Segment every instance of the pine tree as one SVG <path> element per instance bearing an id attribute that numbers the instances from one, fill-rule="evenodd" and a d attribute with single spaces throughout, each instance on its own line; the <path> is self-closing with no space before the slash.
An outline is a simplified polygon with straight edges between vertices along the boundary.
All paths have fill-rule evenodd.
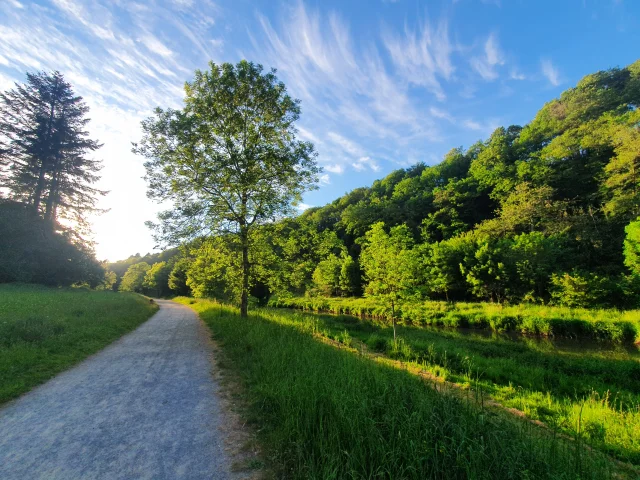
<path id="1" fill-rule="evenodd" d="M 10 198 L 29 204 L 35 213 L 41 215 L 54 226 L 60 217 L 71 221 L 80 229 L 86 228 L 86 214 L 96 211 L 96 198 L 105 193 L 91 186 L 98 181 L 101 162 L 86 157 L 101 146 L 97 141 L 90 139 L 86 130 L 88 107 L 81 97 L 75 95 L 71 86 L 59 72 L 41 73 L 27 73 L 27 82 L 0 95 L 0 184 L 8 190 Z"/>

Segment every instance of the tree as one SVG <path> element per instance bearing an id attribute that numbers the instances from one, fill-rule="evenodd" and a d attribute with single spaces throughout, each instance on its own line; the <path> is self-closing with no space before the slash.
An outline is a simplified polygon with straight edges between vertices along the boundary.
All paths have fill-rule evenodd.
<path id="1" fill-rule="evenodd" d="M 632 222 L 626 226 L 625 231 L 626 235 L 624 241 L 624 263 L 634 275 L 640 275 L 640 218 Z"/>
<path id="2" fill-rule="evenodd" d="M 619 121 L 613 122 L 607 132 L 614 146 L 615 155 L 611 159 L 605 168 L 606 178 L 603 186 L 608 194 L 608 200 L 604 206 L 605 212 L 611 215 L 620 215 L 626 220 L 636 217 L 640 214 L 640 110 L 636 110 L 627 114 Z"/>
<path id="3" fill-rule="evenodd" d="M 92 287 L 98 286 L 104 280 L 104 268 L 95 258 L 93 251 L 81 240 L 65 232 L 53 231 L 45 220 L 36 214 L 28 205 L 10 200 L 0 199 L 0 283 L 15 282 L 36 283 L 57 286 L 67 286 L 77 284 L 87 284 Z"/>
<path id="4" fill-rule="evenodd" d="M 339 287 L 343 295 L 354 295 L 360 290 L 360 270 L 358 264 L 348 253 L 344 252 L 340 267 L 339 282 Z"/>
<path id="5" fill-rule="evenodd" d="M 390 305 L 392 323 L 395 341 L 396 333 L 395 308 L 399 300 L 408 298 L 416 293 L 418 273 L 418 264 L 417 257 L 412 249 L 413 245 L 413 239 L 407 227 L 403 225 L 393 227 L 389 234 L 385 231 L 384 222 L 377 222 L 365 235 L 360 261 L 364 271 L 364 277 L 366 282 L 365 291 L 366 295 L 378 298 Z"/>
<path id="6" fill-rule="evenodd" d="M 151 266 L 145 262 L 140 262 L 130 266 L 123 277 L 119 287 L 119 291 L 127 291 L 141 293 L 144 291 L 144 283 L 145 277 Z"/>
<path id="7" fill-rule="evenodd" d="M 97 290 L 113 291 L 117 282 L 117 274 L 110 270 L 105 270 L 104 278 L 101 284 L 96 287 Z"/>
<path id="8" fill-rule="evenodd" d="M 237 246 L 237 237 L 228 235 L 213 237 L 205 240 L 196 248 L 189 253 L 193 258 L 187 270 L 187 284 L 195 297 L 211 297 L 234 301 L 238 300 L 242 292 L 242 273 L 241 258 Z"/>
<path id="9" fill-rule="evenodd" d="M 165 261 L 153 263 L 150 269 L 146 272 L 143 284 L 143 286 L 147 289 L 155 291 L 157 296 L 160 297 L 168 294 L 169 287 L 168 282 L 169 276 L 172 270 L 173 266 L 172 264 Z"/>
<path id="10" fill-rule="evenodd" d="M 509 274 L 505 259 L 510 241 L 503 239 L 479 238 L 476 242 L 476 248 L 471 254 L 466 256 L 460 267 L 468 283 L 472 294 L 479 298 L 502 301 L 509 285 Z"/>
<path id="11" fill-rule="evenodd" d="M 323 295 L 330 296 L 337 295 L 340 289 L 340 278 L 342 263 L 340 259 L 334 254 L 330 254 L 327 258 L 319 262 L 313 274 L 313 280 L 316 287 Z"/>
<path id="12" fill-rule="evenodd" d="M 145 165 L 149 196 L 159 201 L 171 201 L 175 207 L 160 214 L 160 223 L 155 226 L 157 237 L 171 243 L 205 234 L 233 233 L 238 236 L 242 254 L 242 281 L 240 305 L 241 315 L 247 317 L 250 268 L 250 234 L 255 227 L 291 212 L 305 190 L 315 188 L 320 170 L 315 161 L 316 154 L 311 143 L 298 140 L 295 124 L 300 114 L 299 102 L 288 95 L 284 84 L 277 79 L 274 69 L 264 75 L 262 66 L 241 60 L 237 65 L 211 63 L 208 71 L 196 71 L 194 80 L 186 84 L 183 110 L 156 110 L 155 116 L 142 122 L 143 138 L 132 150 L 148 159 Z"/>
<path id="13" fill-rule="evenodd" d="M 86 215 L 96 211 L 97 197 L 106 193 L 91 186 L 99 180 L 98 173 L 102 167 L 101 162 L 86 157 L 101 146 L 97 141 L 90 139 L 86 127 L 89 120 L 86 116 L 89 110 L 82 98 L 75 95 L 71 86 L 59 72 L 48 73 L 42 72 L 35 74 L 27 73 L 27 84 L 16 84 L 16 88 L 0 94 L 0 166 L 4 165 L 4 173 L 0 179 L 10 193 L 10 198 L 30 204 L 34 212 L 43 215 L 51 225 L 55 225 L 59 216 L 71 222 L 81 229 L 87 229 Z"/>
<path id="14" fill-rule="evenodd" d="M 191 290 L 187 284 L 187 273 L 190 262 L 189 258 L 183 257 L 176 261 L 169 275 L 167 283 L 169 288 L 177 295 L 186 296 L 191 294 Z"/>

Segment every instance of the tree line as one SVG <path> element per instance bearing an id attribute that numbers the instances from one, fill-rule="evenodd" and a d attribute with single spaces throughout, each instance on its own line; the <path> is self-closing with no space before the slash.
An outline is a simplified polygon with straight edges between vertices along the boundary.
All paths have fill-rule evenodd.
<path id="1" fill-rule="evenodd" d="M 530 124 L 497 128 L 489 138 L 466 148 L 453 148 L 437 166 L 417 165 L 395 171 L 367 188 L 358 188 L 323 207 L 309 209 L 295 218 L 267 216 L 241 240 L 232 232 L 219 230 L 191 237 L 183 243 L 169 274 L 180 280 L 179 291 L 240 301 L 248 259 L 249 269 L 248 288 L 257 302 L 271 295 L 376 295 L 391 299 L 479 300 L 501 302 L 532 302 L 591 307 L 606 306 L 637 307 L 639 288 L 640 195 L 638 174 L 640 165 L 640 60 L 628 66 L 593 73 L 542 107 Z M 182 223 L 186 210 L 203 205 L 185 205 L 183 212 L 166 213 L 164 219 Z M 182 147 L 203 148 L 191 138 Z M 167 153 L 145 151 L 153 159 Z M 199 92 L 202 104 L 212 92 Z M 194 126 L 189 135 L 200 135 Z M 202 157 L 194 163 L 202 167 Z M 247 245 L 247 258 L 241 253 Z"/>

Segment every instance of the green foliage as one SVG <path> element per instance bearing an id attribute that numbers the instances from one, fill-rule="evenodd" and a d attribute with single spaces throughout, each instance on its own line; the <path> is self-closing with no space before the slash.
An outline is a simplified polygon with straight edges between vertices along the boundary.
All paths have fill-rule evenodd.
<path id="1" fill-rule="evenodd" d="M 0 403 L 5 402 L 48 380 L 58 373 L 100 350 L 119 337 L 135 328 L 147 319 L 158 309 L 142 296 L 108 291 L 97 292 L 82 288 L 48 288 L 37 285 L 0 285 Z"/>
<path id="2" fill-rule="evenodd" d="M 508 261 L 513 269 L 509 290 L 512 298 L 533 301 L 547 300 L 551 275 L 562 267 L 569 259 L 563 258 L 569 250 L 566 246 L 566 239 L 561 236 L 546 236 L 539 232 L 533 232 L 519 234 L 513 238 L 513 242 L 510 248 Z"/>
<path id="3" fill-rule="evenodd" d="M 323 207 L 309 209 L 296 218 L 280 218 L 272 223 L 262 217 L 238 245 L 225 239 L 224 259 L 233 253 L 240 259 L 245 286 L 264 301 L 270 294 L 281 298 L 316 294 L 385 296 L 389 305 L 406 296 L 449 301 L 483 300 L 627 307 L 638 305 L 638 261 L 633 260 L 636 238 L 632 221 L 640 214 L 636 175 L 639 163 L 640 62 L 625 68 L 596 72 L 544 106 L 527 126 L 498 127 L 489 138 L 465 149 L 453 148 L 438 165 L 430 166 L 421 163 L 391 173 L 368 188 L 357 188 Z M 154 121 L 148 121 L 145 139 L 136 150 L 147 155 L 152 189 L 160 194 L 197 202 L 181 205 L 179 215 L 165 218 L 166 231 L 171 236 L 171 224 L 191 225 L 191 237 L 202 234 L 201 225 L 216 238 L 228 237 L 215 228 L 210 212 L 221 206 L 206 192 L 214 159 L 227 166 L 227 158 L 201 158 L 205 150 L 195 129 L 201 123 L 185 112 L 196 112 L 204 118 L 211 114 L 203 98 L 210 94 L 213 104 L 233 94 L 235 88 L 250 89 L 239 77 L 254 71 L 245 64 L 217 68 L 197 76 L 183 112 L 159 112 Z M 236 261 L 209 259 L 190 270 L 198 294 L 238 299 Z M 180 190 L 190 184 L 197 172 L 199 195 L 191 197 L 187 188 L 180 193 L 159 191 L 169 177 Z M 143 261 L 151 264 L 168 259 L 139 257 L 126 260 L 119 268 Z M 184 149 L 168 149 L 167 139 L 179 140 Z M 230 270 L 231 287 L 224 286 L 224 270 Z M 194 259 L 185 253 L 185 263 L 192 266 Z M 229 86 L 230 92 L 218 91 L 221 85 Z M 226 112 L 223 118 L 235 118 L 233 112 Z M 187 247 L 193 249 L 208 235 Z"/>
<path id="4" fill-rule="evenodd" d="M 237 243 L 230 237 L 213 237 L 202 242 L 201 245 L 191 251 L 193 259 L 190 263 L 187 272 L 187 284 L 196 298 L 207 297 L 225 299 L 231 301 L 238 301 L 241 293 L 242 281 L 241 259 L 237 247 Z"/>
<path id="5" fill-rule="evenodd" d="M 505 261 L 509 242 L 499 239 L 488 239 L 484 238 L 476 241 L 472 254 L 467 255 L 463 260 L 460 268 L 469 286 L 471 293 L 478 298 L 501 301 L 506 296 L 506 292 L 509 285 L 509 275 Z"/>
<path id="6" fill-rule="evenodd" d="M 363 243 L 363 247 L 360 259 L 366 281 L 365 294 L 382 299 L 393 306 L 398 300 L 412 296 L 415 292 L 418 280 L 418 258 L 413 248 L 413 238 L 405 226 L 392 227 L 390 233 L 385 232 L 384 223 L 380 222 L 373 225 L 371 229 L 366 233 Z"/>
<path id="7" fill-rule="evenodd" d="M 187 274 L 189 266 L 189 259 L 182 257 L 175 262 L 167 280 L 167 285 L 169 289 L 177 295 L 187 296 L 191 294 L 191 289 L 187 284 L 188 276 Z"/>
<path id="8" fill-rule="evenodd" d="M 358 263 L 348 254 L 344 253 L 341 263 L 339 278 L 339 287 L 343 295 L 350 296 L 357 294 L 360 290 L 360 269 Z"/>
<path id="9" fill-rule="evenodd" d="M 554 273 L 551 278 L 551 295 L 554 303 L 571 307 L 585 308 L 596 307 L 609 304 L 609 299 L 615 286 L 610 279 L 590 272 L 581 272 L 574 269 L 571 273 L 557 274 Z"/>
<path id="10" fill-rule="evenodd" d="M 634 275 L 640 275 L 640 218 L 632 222 L 625 228 L 626 235 L 624 241 L 624 263 Z"/>
<path id="11" fill-rule="evenodd" d="M 341 269 L 342 265 L 340 259 L 334 254 L 330 254 L 327 258 L 319 262 L 313 274 L 313 281 L 316 287 L 321 294 L 329 296 L 337 295 L 340 289 L 340 285 Z"/>
<path id="12" fill-rule="evenodd" d="M 143 283 L 143 287 L 149 291 L 153 292 L 156 296 L 161 297 L 169 295 L 169 277 L 174 265 L 166 262 L 159 262 L 152 265 L 150 269 L 146 272 Z"/>
<path id="13" fill-rule="evenodd" d="M 130 266 L 123 277 L 119 287 L 120 292 L 132 292 L 143 293 L 145 286 L 145 279 L 147 272 L 152 268 L 147 262 L 140 262 Z"/>

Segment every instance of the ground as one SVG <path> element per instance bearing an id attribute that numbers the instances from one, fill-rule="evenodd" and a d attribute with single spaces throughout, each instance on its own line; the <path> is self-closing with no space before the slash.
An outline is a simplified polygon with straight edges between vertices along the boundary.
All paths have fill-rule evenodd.
<path id="1" fill-rule="evenodd" d="M 0 479 L 134 478 L 165 479 L 231 479 L 231 456 L 225 449 L 223 428 L 225 420 L 218 382 L 212 375 L 211 348 L 207 329 L 188 307 L 160 300 L 160 310 L 151 320 L 94 356 L 0 409 Z"/>

